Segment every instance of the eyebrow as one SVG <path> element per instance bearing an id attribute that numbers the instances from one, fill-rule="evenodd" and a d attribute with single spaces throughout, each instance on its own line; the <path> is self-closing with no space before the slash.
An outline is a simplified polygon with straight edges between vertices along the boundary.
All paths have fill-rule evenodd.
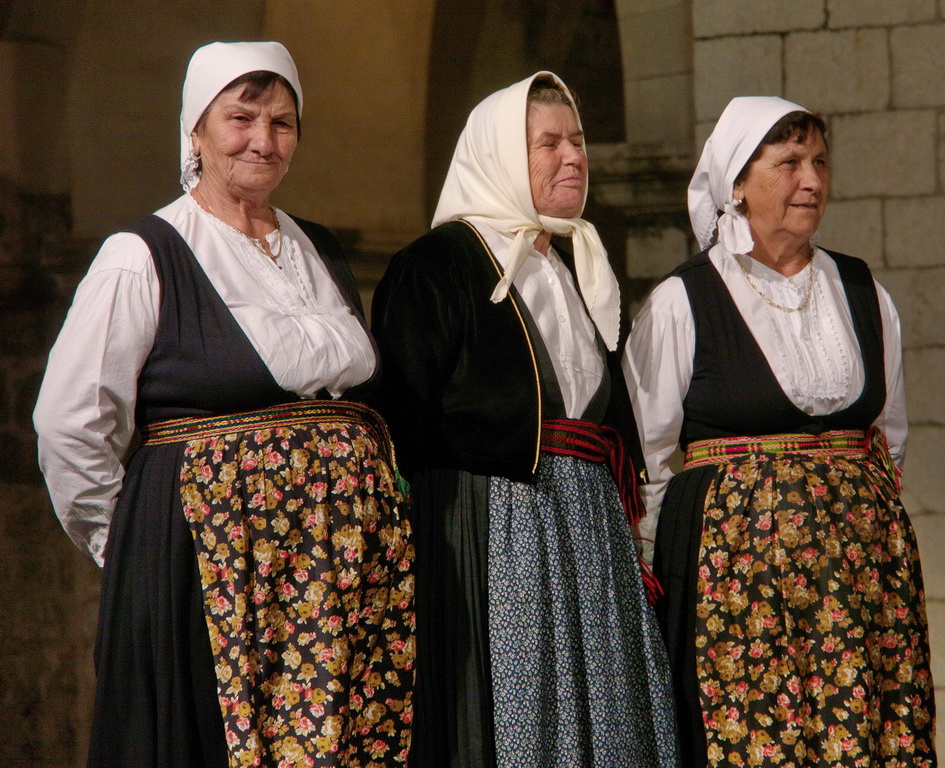
<path id="1" fill-rule="evenodd" d="M 584 133 L 581 129 L 565 136 L 559 133 L 548 131 L 542 133 L 535 137 L 534 141 L 541 141 L 550 138 L 554 139 L 559 138 L 565 138 L 569 139 L 577 137 L 582 138 L 584 137 Z"/>
<path id="2" fill-rule="evenodd" d="M 788 159 L 800 157 L 802 152 L 793 147 L 782 149 L 779 154 L 775 155 L 773 159 L 780 161 Z M 829 149 L 824 150 L 813 155 L 814 158 L 820 158 L 829 157 Z"/>
<path id="3" fill-rule="evenodd" d="M 248 111 L 252 111 L 257 108 L 258 101 L 245 101 L 241 99 L 224 107 L 224 109 L 231 112 Z M 273 117 L 282 118 L 290 116 L 294 119 L 298 112 L 293 108 L 288 108 L 283 111 L 277 111 L 273 113 Z"/>

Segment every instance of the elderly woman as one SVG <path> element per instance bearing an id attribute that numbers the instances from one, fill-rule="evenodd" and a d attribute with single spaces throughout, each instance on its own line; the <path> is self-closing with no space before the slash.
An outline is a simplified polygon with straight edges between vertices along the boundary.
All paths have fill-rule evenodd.
<path id="1" fill-rule="evenodd" d="M 403 764 L 409 745 L 413 654 L 412 557 L 393 457 L 383 420 L 352 397 L 375 376 L 376 356 L 349 269 L 328 230 L 273 209 L 268 200 L 288 169 L 299 138 L 302 93 L 293 59 L 279 43 L 214 43 L 196 51 L 186 72 L 181 119 L 183 197 L 105 242 L 80 287 L 50 359 L 35 415 L 42 465 L 57 513 L 73 540 L 104 568 L 96 667 L 98 680 L 89 766 L 166 768 L 170 766 L 311 765 L 375 766 Z M 137 431 L 144 444 L 131 450 Z"/>
<path id="2" fill-rule="evenodd" d="M 373 318 L 385 371 L 384 390 L 401 459 L 412 473 L 412 523 L 417 541 L 418 675 L 411 765 L 424 767 L 541 766 L 676 766 L 676 749 L 668 666 L 653 612 L 647 602 L 629 517 L 637 516 L 632 468 L 620 457 L 612 426 L 633 430 L 632 413 L 618 365 L 608 369 L 607 350 L 617 346 L 619 290 L 594 227 L 580 218 L 587 191 L 587 162 L 580 120 L 569 91 L 552 73 L 539 73 L 488 97 L 473 110 L 457 146 L 434 218 L 435 228 L 395 256 L 375 295 Z M 570 236 L 574 254 L 551 239 L 552 234 Z"/>
<path id="3" fill-rule="evenodd" d="M 690 220 L 703 251 L 679 267 L 656 288 L 634 323 L 624 363 L 642 433 L 651 483 L 644 488 L 650 530 L 656 523 L 655 570 L 667 592 L 658 609 L 673 669 L 684 762 L 686 766 L 934 766 L 933 695 L 922 581 L 914 533 L 899 497 L 899 472 L 907 431 L 898 317 L 890 298 L 861 260 L 815 247 L 812 242 L 826 205 L 830 178 L 824 121 L 799 106 L 778 98 L 735 98 L 724 111 L 707 142 L 689 189 Z M 686 453 L 682 471 L 674 476 L 668 461 L 678 443 Z"/>

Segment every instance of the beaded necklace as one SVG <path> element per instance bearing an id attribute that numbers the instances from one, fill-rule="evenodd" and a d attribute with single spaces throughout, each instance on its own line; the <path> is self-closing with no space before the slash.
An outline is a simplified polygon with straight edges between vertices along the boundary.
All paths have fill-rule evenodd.
<path id="1" fill-rule="evenodd" d="M 802 303 L 796 307 L 787 307 L 775 302 L 766 295 L 752 280 L 739 254 L 735 254 L 735 258 L 745 278 L 752 289 L 769 305 L 774 308 L 788 313 L 799 312 L 807 308 L 812 298 L 814 281 L 814 266 L 813 249 L 811 249 L 809 268 L 809 274 L 806 297 Z"/>

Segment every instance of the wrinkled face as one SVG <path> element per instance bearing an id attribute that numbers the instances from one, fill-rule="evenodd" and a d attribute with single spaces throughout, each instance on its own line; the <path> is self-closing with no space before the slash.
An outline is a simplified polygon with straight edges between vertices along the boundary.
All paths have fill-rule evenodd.
<path id="1" fill-rule="evenodd" d="M 573 110 L 568 106 L 556 104 L 532 104 L 528 106 L 527 123 L 528 161 L 532 199 L 538 214 L 562 218 L 572 218 L 580 215 L 583 208 L 587 181 L 587 160 L 583 146 L 583 136 Z"/>
<path id="2" fill-rule="evenodd" d="M 744 198 L 747 207 L 746 216 L 752 228 L 764 238 L 793 237 L 800 239 L 809 237 L 817 230 L 824 213 L 830 180 L 826 145 L 819 131 L 811 130 L 803 143 L 793 140 L 766 146 L 756 161 L 752 163 L 743 182 L 734 186 L 735 199 Z"/>
<path id="3" fill-rule="evenodd" d="M 201 157 L 201 183 L 211 185 L 216 191 L 239 196 L 272 192 L 281 181 L 298 143 L 298 129 L 295 105 L 291 94 L 285 86 L 277 82 L 254 101 L 241 101 L 242 87 L 237 87 L 219 94 L 209 108 L 205 117 L 193 135 L 194 152 Z"/>

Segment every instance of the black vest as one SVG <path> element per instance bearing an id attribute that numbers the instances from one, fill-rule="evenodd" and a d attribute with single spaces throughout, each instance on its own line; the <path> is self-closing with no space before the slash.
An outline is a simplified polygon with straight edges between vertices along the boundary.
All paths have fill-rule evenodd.
<path id="1" fill-rule="evenodd" d="M 439 225 L 394 256 L 375 293 L 372 320 L 384 367 L 382 412 L 389 421 L 403 472 L 432 468 L 450 468 L 526 482 L 533 482 L 542 419 L 559 416 L 557 386 L 541 375 L 551 364 L 542 360 L 540 338 L 514 288 L 507 299 L 494 305 L 489 298 L 502 272 L 472 226 L 458 221 Z M 609 376 L 586 417 L 615 427 L 626 439 L 637 432 L 617 354 L 607 355 Z M 636 464 L 635 439 L 626 441 Z M 558 249 L 567 264 L 566 251 Z"/>
<path id="2" fill-rule="evenodd" d="M 161 288 L 159 319 L 154 345 L 139 375 L 135 422 L 140 426 L 162 419 L 230 413 L 298 400 L 298 396 L 280 387 L 215 289 L 184 239 L 173 226 L 158 216 L 149 215 L 124 230 L 140 236 L 149 247 Z M 310 222 L 295 220 L 313 243 L 352 311 L 363 321 L 363 313 L 353 277 L 335 240 L 326 229 Z"/>
<path id="3" fill-rule="evenodd" d="M 864 388 L 856 401 L 841 411 L 819 416 L 809 415 L 794 405 L 784 393 L 718 272 L 704 251 L 687 261 L 670 274 L 681 278 L 685 286 L 694 318 L 695 350 L 692 379 L 684 404 L 684 420 L 680 442 L 684 447 L 693 441 L 738 436 L 754 436 L 787 432 L 820 433 L 827 430 L 848 429 L 867 429 L 881 412 L 886 398 L 882 320 L 875 285 L 866 263 L 859 259 L 837 253 L 827 252 L 837 264 L 849 305 L 865 371 Z"/>

